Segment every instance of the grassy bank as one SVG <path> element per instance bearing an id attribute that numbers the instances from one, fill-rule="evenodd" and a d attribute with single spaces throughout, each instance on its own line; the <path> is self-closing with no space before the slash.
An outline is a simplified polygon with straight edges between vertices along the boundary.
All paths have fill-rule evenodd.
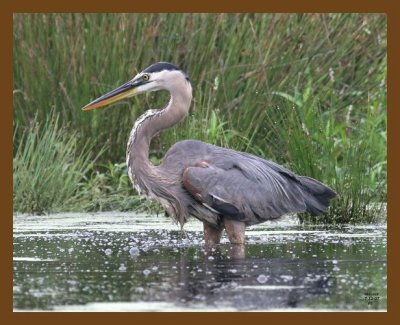
<path id="1" fill-rule="evenodd" d="M 83 114 L 80 107 L 96 97 L 129 79 L 139 70 L 156 61 L 172 61 L 189 72 L 194 88 L 194 100 L 190 116 L 176 128 L 167 131 L 155 139 L 152 148 L 152 159 L 158 162 L 172 143 L 188 137 L 250 152 L 278 162 L 299 173 L 318 178 L 333 187 L 340 195 L 323 222 L 352 222 L 373 221 L 377 212 L 367 208 L 370 203 L 386 201 L 386 16 L 374 14 L 100 14 L 14 14 L 14 210 L 24 211 L 23 190 L 28 180 L 19 175 L 22 170 L 18 164 L 20 151 L 27 151 L 27 135 L 36 132 L 32 127 L 32 121 L 45 125 L 51 111 L 55 111 L 60 126 L 53 131 L 61 136 L 57 143 L 73 147 L 74 157 L 91 157 L 88 165 L 80 167 L 76 186 L 63 198 L 64 206 L 54 198 L 53 209 L 90 210 L 143 207 L 143 200 L 134 196 L 123 164 L 127 138 L 134 120 L 146 108 L 162 106 L 168 98 L 166 94 L 153 94 L 125 101 L 111 108 Z M 33 187 L 32 205 L 52 187 L 45 185 Z M 42 166 L 38 164 L 28 170 L 40 180 Z M 67 170 L 65 160 L 53 158 L 54 163 Z M 48 207 L 43 202 L 37 211 L 47 211 Z"/>

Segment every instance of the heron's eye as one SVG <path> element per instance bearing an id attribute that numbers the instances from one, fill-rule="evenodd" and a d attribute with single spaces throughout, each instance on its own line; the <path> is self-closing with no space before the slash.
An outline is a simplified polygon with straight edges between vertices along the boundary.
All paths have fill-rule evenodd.
<path id="1" fill-rule="evenodd" d="M 142 77 L 144 81 L 148 81 L 150 78 L 151 77 L 147 74 L 144 74 Z"/>

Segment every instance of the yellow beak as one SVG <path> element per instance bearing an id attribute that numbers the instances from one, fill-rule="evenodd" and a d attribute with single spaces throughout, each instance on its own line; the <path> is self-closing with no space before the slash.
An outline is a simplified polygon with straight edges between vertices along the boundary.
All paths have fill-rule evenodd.
<path id="1" fill-rule="evenodd" d="M 140 79 L 136 81 L 130 81 L 122 85 L 102 96 L 96 99 L 83 107 L 82 110 L 86 111 L 96 109 L 110 104 L 118 101 L 124 98 L 131 97 L 137 94 L 137 87 L 144 83 Z"/>

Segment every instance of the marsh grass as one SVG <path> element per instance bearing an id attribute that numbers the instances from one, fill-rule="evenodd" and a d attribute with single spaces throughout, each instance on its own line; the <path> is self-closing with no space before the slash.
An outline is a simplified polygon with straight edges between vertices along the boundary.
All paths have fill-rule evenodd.
<path id="1" fill-rule="evenodd" d="M 151 94 L 116 104 L 107 109 L 83 113 L 79 107 L 128 80 L 140 70 L 157 60 L 174 62 L 188 72 L 194 89 L 194 100 L 188 118 L 153 141 L 151 158 L 156 164 L 175 141 L 190 138 L 253 153 L 288 166 L 298 173 L 317 178 L 333 187 L 340 195 L 327 216 L 319 220 L 326 222 L 358 222 L 374 220 L 367 207 L 372 202 L 386 201 L 386 16 L 379 14 L 14 14 L 14 116 L 15 126 L 14 145 L 18 148 L 35 116 L 39 122 L 46 120 L 51 108 L 57 112 L 61 125 L 67 125 L 79 148 L 89 139 L 95 153 L 105 148 L 98 165 L 86 173 L 86 185 L 80 189 L 92 199 L 86 201 L 76 200 L 78 208 L 95 209 L 117 208 L 119 199 L 127 209 L 143 203 L 138 199 L 125 201 L 120 198 L 135 195 L 129 184 L 122 185 L 111 173 L 114 168 L 121 171 L 119 178 L 127 180 L 126 171 L 113 165 L 124 161 L 127 137 L 135 119 L 147 108 L 162 107 L 168 99 L 166 94 Z"/>
<path id="2" fill-rule="evenodd" d="M 318 217 L 313 217 L 306 215 L 300 215 L 301 220 L 316 223 L 345 223 L 362 221 L 369 222 L 381 220 L 385 206 L 376 202 L 386 202 L 386 179 L 377 179 L 377 175 L 385 175 L 385 159 L 386 139 L 379 131 L 387 121 L 383 114 L 382 120 L 374 125 L 369 125 L 370 119 L 362 120 L 357 128 L 351 128 L 349 123 L 335 121 L 337 115 L 328 114 L 321 111 L 318 105 L 309 104 L 307 108 L 303 108 L 299 102 L 295 106 L 291 100 L 289 103 L 275 109 L 276 120 L 282 121 L 282 125 L 269 121 L 270 138 L 280 139 L 277 143 L 271 142 L 269 147 L 276 153 L 276 160 L 280 160 L 295 172 L 319 179 L 323 179 L 338 193 L 338 197 L 333 201 L 328 213 Z M 377 107 L 371 107 L 371 112 L 375 111 Z M 375 147 L 370 147 L 375 142 Z"/>
<path id="3" fill-rule="evenodd" d="M 57 116 L 49 115 L 45 121 L 39 122 L 35 119 L 30 127 L 25 130 L 15 149 L 13 164 L 13 183 L 14 191 L 13 202 L 15 211 L 39 214 L 46 212 L 67 210 L 73 205 L 80 194 L 80 184 L 96 159 L 92 153 L 92 147 L 87 145 L 77 148 L 77 134 L 62 127 Z M 17 133 L 18 125 L 14 133 L 14 138 Z"/>

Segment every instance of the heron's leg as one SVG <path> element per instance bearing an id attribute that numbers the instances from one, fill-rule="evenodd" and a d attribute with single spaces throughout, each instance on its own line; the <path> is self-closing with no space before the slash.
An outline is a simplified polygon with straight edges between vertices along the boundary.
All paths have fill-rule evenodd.
<path id="1" fill-rule="evenodd" d="M 205 222 L 203 223 L 204 229 L 204 234 L 205 244 L 208 245 L 212 245 L 219 244 L 220 242 L 221 237 L 223 229 L 222 227 L 220 228 L 216 228 L 210 225 L 209 223 Z"/>
<path id="2" fill-rule="evenodd" d="M 225 229 L 229 239 L 232 244 L 244 244 L 245 242 L 245 224 L 242 222 L 230 219 L 224 218 L 224 223 Z"/>
<path id="3" fill-rule="evenodd" d="M 235 245 L 230 245 L 230 247 L 229 254 L 231 258 L 236 259 L 240 259 L 245 258 L 245 245 L 243 244 L 233 244 Z"/>

